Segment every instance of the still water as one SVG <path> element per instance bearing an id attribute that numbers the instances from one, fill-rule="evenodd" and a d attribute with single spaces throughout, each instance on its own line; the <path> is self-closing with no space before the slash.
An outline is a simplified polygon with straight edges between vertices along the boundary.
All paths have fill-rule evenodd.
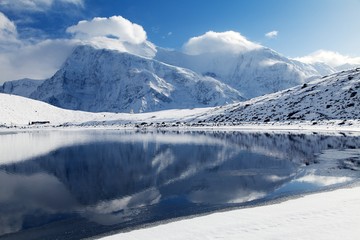
<path id="1" fill-rule="evenodd" d="M 112 231 L 124 231 L 151 223 L 224 209 L 262 203 L 286 196 L 337 187 L 360 180 L 360 137 L 346 134 L 313 134 L 226 132 L 143 132 L 112 130 L 60 130 L 58 131 L 35 131 L 0 134 L 0 239 L 76 239 L 94 236 Z"/>

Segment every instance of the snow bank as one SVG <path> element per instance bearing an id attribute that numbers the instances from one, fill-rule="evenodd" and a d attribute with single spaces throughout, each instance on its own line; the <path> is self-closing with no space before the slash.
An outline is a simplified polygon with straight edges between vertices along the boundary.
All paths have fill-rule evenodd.
<path id="1" fill-rule="evenodd" d="M 227 212 L 216 213 L 191 219 L 183 220 L 149 228 L 147 229 L 142 229 L 103 238 L 105 240 L 130 239 L 155 239 L 159 240 L 164 239 L 168 240 L 175 239 L 245 239 L 249 240 L 254 239 L 315 239 L 319 240 L 340 239 L 344 240 L 349 239 L 356 239 L 360 234 L 360 229 L 358 225 L 360 221 L 360 187 L 353 187 L 355 188 L 342 189 L 310 195 L 276 204 L 236 210 Z"/>

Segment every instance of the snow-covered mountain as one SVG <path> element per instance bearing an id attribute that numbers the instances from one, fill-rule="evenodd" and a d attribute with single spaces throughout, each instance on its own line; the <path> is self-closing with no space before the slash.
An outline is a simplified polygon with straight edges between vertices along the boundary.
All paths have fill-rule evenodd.
<path id="1" fill-rule="evenodd" d="M 218 106 L 239 101 L 244 99 L 239 92 L 223 83 L 209 76 L 201 76 L 192 71 L 162 63 L 153 59 L 116 51 L 95 48 L 88 46 L 78 46 L 61 68 L 53 77 L 47 80 L 30 95 L 31 98 L 41 100 L 62 108 L 95 112 L 146 112 L 167 109 L 171 109 Z"/>
<path id="2" fill-rule="evenodd" d="M 261 46 L 260 47 L 245 51 L 232 53 L 228 52 L 203 53 L 196 55 L 191 55 L 180 52 L 158 48 L 155 59 L 173 65 L 190 69 L 202 75 L 213 77 L 225 83 L 239 91 L 241 95 L 249 99 L 258 96 L 286 89 L 309 81 L 317 77 L 330 74 L 336 71 L 326 64 L 315 64 L 311 65 L 287 58 L 268 48 Z"/>
<path id="3" fill-rule="evenodd" d="M 122 124 L 132 123 L 137 124 L 145 122 L 147 126 L 172 126 L 176 122 L 185 122 L 189 126 L 200 121 L 213 125 L 219 123 L 232 123 L 236 125 L 242 122 L 257 123 L 276 122 L 280 123 L 286 121 L 286 123 L 294 122 L 312 121 L 314 125 L 318 120 L 340 120 L 335 122 L 349 126 L 353 121 L 342 122 L 345 120 L 359 120 L 360 112 L 360 68 L 338 73 L 308 83 L 275 93 L 262 96 L 247 101 L 214 108 L 186 109 L 177 109 L 161 111 L 155 114 L 151 112 L 139 114 L 118 113 L 93 113 L 61 109 L 40 101 L 13 95 L 0 93 L 0 126 L 23 125 L 33 121 L 49 121 L 53 125 L 68 123 L 81 125 Z M 356 127 L 358 123 L 354 123 Z"/>
<path id="4" fill-rule="evenodd" d="M 205 52 L 195 55 L 158 48 L 151 44 L 144 43 L 140 46 L 126 45 L 128 52 L 121 52 L 114 50 L 107 50 L 92 46 L 78 46 L 68 58 L 60 70 L 52 77 L 43 82 L 26 79 L 22 80 L 7 82 L 0 88 L 0 92 L 19 95 L 43 101 L 62 108 L 95 112 L 148 112 L 169 109 L 186 109 L 224 105 L 275 92 L 306 83 L 318 77 L 335 73 L 334 69 L 323 63 L 308 64 L 287 58 L 268 48 L 259 45 L 255 48 L 247 48 L 241 51 L 231 52 Z"/>
<path id="5" fill-rule="evenodd" d="M 253 122 L 267 122 L 272 121 L 279 122 L 283 121 L 300 120 L 314 121 L 321 120 L 336 120 L 359 119 L 360 113 L 360 68 L 341 72 L 312 81 L 306 84 L 300 85 L 290 89 L 252 99 L 248 101 L 237 104 L 231 105 L 213 112 L 211 116 L 205 117 L 206 121 L 211 122 L 238 122 L 242 121 Z"/>
<path id="6" fill-rule="evenodd" d="M 1 87 L 0 85 L 0 93 L 5 93 L 17 95 L 25 97 L 29 97 L 37 88 L 39 86 L 44 82 L 43 80 L 23 79 L 19 80 L 17 80 L 5 82 Z"/>

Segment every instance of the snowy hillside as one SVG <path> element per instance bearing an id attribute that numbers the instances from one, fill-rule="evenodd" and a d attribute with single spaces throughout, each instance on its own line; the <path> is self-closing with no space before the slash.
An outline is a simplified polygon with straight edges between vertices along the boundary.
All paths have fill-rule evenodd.
<path id="1" fill-rule="evenodd" d="M 0 127 L 5 126 L 20 126 L 27 125 L 31 122 L 42 121 L 49 121 L 51 126 L 62 124 L 79 125 L 85 124 L 88 125 L 106 125 L 132 123 L 151 122 L 168 122 L 172 123 L 178 121 L 185 121 L 208 112 L 210 108 L 184 109 L 165 110 L 163 111 L 138 114 L 118 113 L 94 113 L 70 110 L 62 109 L 43 102 L 19 96 L 0 93 Z"/>
<path id="2" fill-rule="evenodd" d="M 306 120 L 310 121 L 339 119 L 343 120 L 350 119 L 359 119 L 360 113 L 360 68 L 351 70 L 340 72 L 290 89 L 256 98 L 241 103 L 228 106 L 211 113 L 212 116 L 205 117 L 206 121 L 211 122 L 238 122 L 242 121 L 263 122 L 275 121 L 276 122 L 296 120 Z"/>
<path id="3" fill-rule="evenodd" d="M 190 69 L 200 74 L 213 77 L 225 83 L 239 91 L 245 97 L 249 99 L 258 96 L 283 90 L 306 82 L 317 77 L 336 72 L 329 65 L 319 63 L 311 65 L 294 60 L 289 59 L 270 49 L 262 46 L 251 50 L 234 53 L 224 52 L 208 53 L 204 53 L 196 55 L 189 55 L 184 53 L 158 48 L 157 54 L 154 58 L 166 63 Z"/>
<path id="4" fill-rule="evenodd" d="M 37 87 L 41 85 L 44 81 L 40 80 L 24 79 L 20 79 L 22 80 L 17 80 L 5 82 L 1 87 L 0 85 L 0 93 L 5 93 L 17 95 L 25 97 L 29 97 L 37 88 Z"/>
<path id="5" fill-rule="evenodd" d="M 51 124 L 57 124 L 67 122 L 81 122 L 85 119 L 92 119 L 95 117 L 90 113 L 71 111 L 62 109 L 55 107 L 43 102 L 38 101 L 23 97 L 13 95 L 5 94 L 0 93 L 0 125 L 12 125 L 10 124 L 18 125 L 29 124 L 27 123 L 38 121 L 50 121 Z"/>
<path id="6" fill-rule="evenodd" d="M 30 97 L 34 99 L 41 100 L 62 108 L 95 112 L 147 112 L 165 109 L 178 109 L 217 106 L 244 100 L 238 92 L 230 87 L 210 77 L 200 76 L 189 70 L 172 66 L 150 59 L 127 53 L 121 53 L 116 51 L 95 49 L 89 46 L 81 46 L 76 48 L 60 70 L 51 78 L 45 81 Z"/>

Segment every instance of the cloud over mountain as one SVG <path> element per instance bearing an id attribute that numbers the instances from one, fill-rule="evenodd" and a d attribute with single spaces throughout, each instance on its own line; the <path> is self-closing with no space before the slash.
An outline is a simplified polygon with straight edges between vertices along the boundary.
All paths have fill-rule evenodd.
<path id="1" fill-rule="evenodd" d="M 337 67 L 348 64 L 353 65 L 360 65 L 360 57 L 353 57 L 345 55 L 339 54 L 341 53 L 325 50 L 318 50 L 306 56 L 302 57 L 296 58 L 296 60 L 307 63 L 316 63 L 321 62 L 327 64 L 332 67 Z"/>
<path id="2" fill-rule="evenodd" d="M 59 69 L 74 47 L 83 44 L 89 44 L 95 47 L 100 48 L 116 50 L 123 52 L 129 52 L 135 54 L 149 57 L 153 56 L 156 51 L 155 46 L 151 43 L 146 41 L 147 35 L 143 27 L 128 20 L 120 16 L 114 16 L 107 18 L 95 18 L 90 21 L 80 21 L 78 24 L 68 27 L 66 31 L 72 35 L 70 39 L 49 39 L 45 40 L 37 39 L 19 39 L 16 24 L 12 21 L 4 14 L 0 12 L 0 83 L 5 81 L 23 78 L 44 79 L 50 77 Z M 77 0 L 68 0 L 66 1 L 75 3 Z M 29 1 L 29 3 L 37 3 L 37 1 Z M 21 3 L 26 4 L 27 0 Z M 51 4 L 52 0 L 47 2 Z M 4 4 L 7 2 L 0 2 Z"/>
<path id="3" fill-rule="evenodd" d="M 147 38 L 146 32 L 144 31 L 143 27 L 137 24 L 133 23 L 126 19 L 120 16 L 114 16 L 107 18 L 102 18 L 98 17 L 94 18 L 90 21 L 81 21 L 76 25 L 67 28 L 66 32 L 73 34 L 75 38 L 82 40 L 88 40 L 91 42 L 95 42 L 101 40 L 114 40 L 122 42 L 126 42 L 134 44 L 139 44 L 144 42 Z"/>
<path id="4" fill-rule="evenodd" d="M 7 17 L 7 16 L 0 12 L 0 83 L 10 80 L 25 78 L 43 79 L 49 77 L 57 71 L 66 58 L 71 52 L 77 41 L 65 39 L 37 41 L 33 42 L 26 39 L 19 39 L 16 24 Z"/>
<path id="5" fill-rule="evenodd" d="M 244 52 L 263 47 L 260 45 L 255 43 L 248 40 L 238 32 L 233 31 L 219 32 L 209 31 L 203 35 L 191 38 L 187 41 L 183 47 L 184 52 L 191 55 L 198 55 L 206 53 L 235 53 Z"/>

